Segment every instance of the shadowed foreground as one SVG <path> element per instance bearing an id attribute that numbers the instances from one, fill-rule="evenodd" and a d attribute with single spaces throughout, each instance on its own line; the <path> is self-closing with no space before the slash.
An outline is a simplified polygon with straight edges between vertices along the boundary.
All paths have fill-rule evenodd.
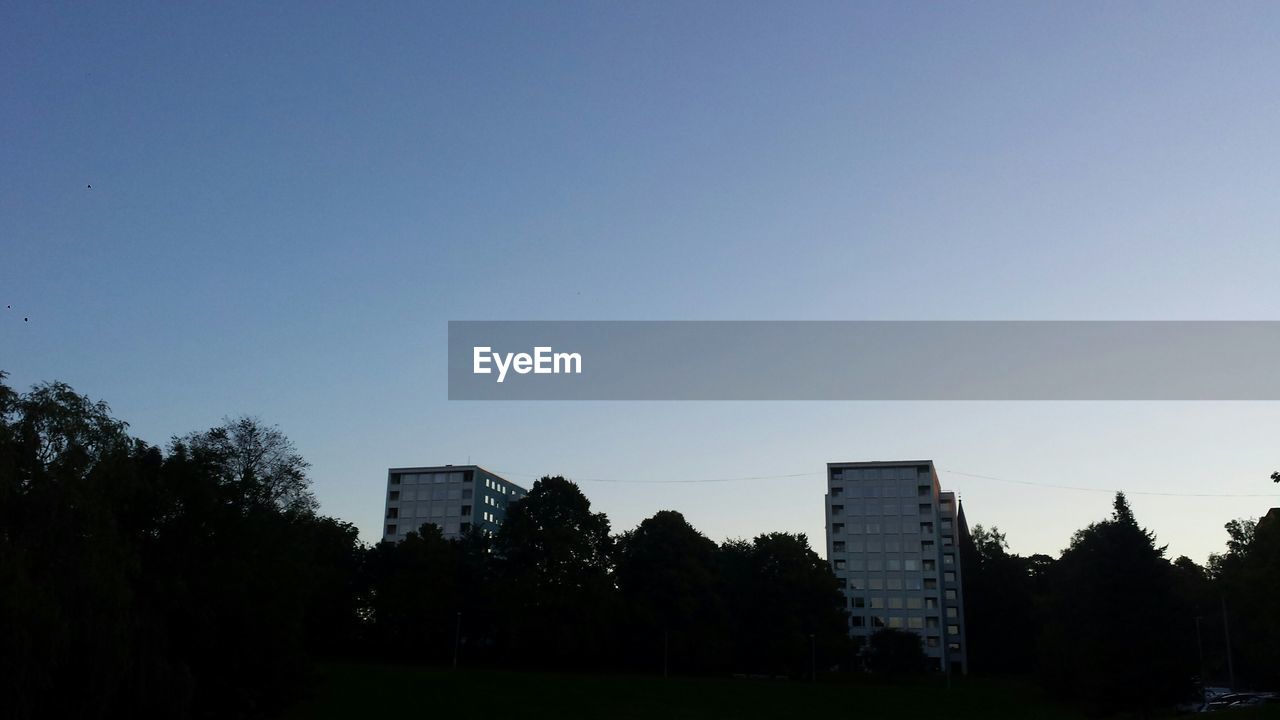
<path id="1" fill-rule="evenodd" d="M 592 718 L 607 717 L 613 720 L 632 718 L 720 718 L 857 717 L 861 720 L 902 717 L 1056 719 L 1085 717 L 1071 710 L 1048 702 L 1032 685 L 1015 680 L 959 677 L 950 691 L 939 681 L 908 681 L 897 683 L 833 681 L 814 684 L 800 681 L 717 678 L 661 678 L 656 676 L 519 672 L 345 663 L 325 665 L 315 679 L 310 697 L 285 714 L 284 718 L 408 717 L 428 715 L 449 717 Z M 1229 720 L 1280 718 L 1280 704 L 1269 707 L 1204 715 Z"/>
<path id="2" fill-rule="evenodd" d="M 462 670 L 386 665 L 334 664 L 323 667 L 310 696 L 285 716 L 291 718 L 406 717 L 428 712 L 433 716 L 551 718 L 577 717 L 642 718 L 715 718 L 843 717 L 853 714 L 862 719 L 914 717 L 953 718 L 1075 718 L 1081 716 L 1043 701 L 1032 687 L 1007 681 L 959 680 L 949 692 L 941 682 L 910 682 L 897 685 L 841 682 L 806 683 L 801 681 L 718 678 L 662 678 L 655 676 Z"/>

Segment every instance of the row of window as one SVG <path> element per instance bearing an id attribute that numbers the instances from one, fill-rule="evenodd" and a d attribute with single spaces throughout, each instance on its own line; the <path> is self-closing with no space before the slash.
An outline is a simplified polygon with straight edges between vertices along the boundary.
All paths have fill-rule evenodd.
<path id="1" fill-rule="evenodd" d="M 435 473 L 399 473 L 391 476 L 391 485 L 436 484 L 459 484 L 465 482 L 464 472 L 437 472 Z"/>
<path id="2" fill-rule="evenodd" d="M 879 486 L 860 484 L 855 484 L 847 487 L 836 485 L 832 485 L 829 490 L 831 497 L 892 498 L 905 498 L 909 497 L 932 498 L 933 494 L 933 485 L 916 485 L 912 484 Z"/>
<path id="3" fill-rule="evenodd" d="M 434 500 L 459 500 L 472 498 L 472 489 L 468 487 L 461 487 L 437 486 L 435 487 L 407 488 L 390 490 L 388 496 L 390 501 L 403 501 L 408 502 Z"/>
<path id="4" fill-rule="evenodd" d="M 833 562 L 836 570 L 850 569 L 860 571 L 880 572 L 884 570 L 895 571 L 899 570 L 912 571 L 918 570 L 931 571 L 936 569 L 936 560 L 929 558 L 920 559 L 920 556 L 909 553 L 906 557 L 880 556 L 880 547 L 871 547 L 869 542 L 865 548 L 859 543 L 833 542 L 833 553 L 841 553 L 850 552 L 857 555 L 877 554 L 870 557 L 859 557 L 851 559 L 837 558 Z M 943 566 L 955 566 L 955 555 L 951 552 L 943 553 Z M 922 543 L 923 554 L 931 555 L 934 548 L 932 543 Z M 885 552 L 896 552 L 887 548 Z"/>
<path id="5" fill-rule="evenodd" d="M 386 536 L 393 536 L 400 532 L 407 533 L 411 531 L 415 531 L 424 524 L 431 524 L 441 528 L 442 532 L 446 534 L 456 534 L 469 532 L 471 528 L 471 522 L 448 521 L 441 523 L 404 524 L 392 523 L 386 525 Z"/>
<path id="6" fill-rule="evenodd" d="M 860 539 L 850 540 L 832 540 L 832 553 L 842 553 L 849 552 L 857 554 L 864 553 L 894 553 L 903 552 L 912 553 L 917 550 L 916 541 L 912 540 L 905 541 L 894 538 L 885 538 L 874 536 L 864 541 Z M 918 551 L 931 556 L 936 550 L 936 543 L 932 540 L 919 541 Z M 943 537 L 943 543 L 944 547 L 953 545 L 952 536 L 948 535 Z M 952 564 L 954 557 L 953 553 L 948 553 L 943 557 L 950 556 L 952 560 L 943 560 L 947 564 Z"/>
<path id="7" fill-rule="evenodd" d="M 416 517 L 420 518 L 435 517 L 467 517 L 471 515 L 471 505 L 418 504 L 404 507 L 388 507 L 386 516 L 388 519 Z"/>
<path id="8" fill-rule="evenodd" d="M 930 625 L 925 621 L 933 618 L 905 617 L 886 615 L 872 615 L 868 616 L 852 615 L 850 619 L 850 625 L 854 628 L 868 627 L 873 628 L 893 628 L 919 630 L 940 630 L 937 624 Z M 959 635 L 960 629 L 957 624 L 947 624 L 947 635 L 954 637 Z M 928 647 L 938 647 L 939 638 L 935 636 L 926 637 L 926 643 Z M 959 651 L 960 647 L 959 642 L 954 642 L 950 644 L 951 651 Z"/>
<path id="9" fill-rule="evenodd" d="M 931 503 L 888 503 L 884 504 L 876 503 L 835 503 L 831 505 L 831 512 L 832 516 L 846 515 L 860 515 L 911 516 L 918 515 L 931 517 L 933 512 Z"/>
<path id="10" fill-rule="evenodd" d="M 928 466 L 893 466 L 889 467 L 835 468 L 831 470 L 831 476 L 833 480 L 855 480 L 861 482 L 873 480 L 890 481 L 901 481 L 914 480 L 924 477 L 932 477 Z"/>
<path id="11" fill-rule="evenodd" d="M 524 496 L 517 490 L 487 477 L 485 480 L 485 487 L 503 495 L 511 494 L 513 501 L 519 499 Z"/>
<path id="12" fill-rule="evenodd" d="M 937 578 L 920 578 L 920 576 L 908 576 L 899 578 L 865 577 L 854 576 L 847 579 L 849 590 L 905 590 L 909 591 L 924 590 L 935 590 L 939 587 Z M 955 590 L 947 589 L 946 594 L 948 600 L 955 600 Z M 945 573 L 944 582 L 954 582 L 954 573 Z"/>

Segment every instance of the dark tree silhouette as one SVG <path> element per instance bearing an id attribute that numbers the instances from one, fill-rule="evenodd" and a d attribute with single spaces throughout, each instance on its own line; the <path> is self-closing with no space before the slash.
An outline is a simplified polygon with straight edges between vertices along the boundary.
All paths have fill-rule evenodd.
<path id="1" fill-rule="evenodd" d="M 975 524 L 970 535 L 961 538 L 960 549 L 962 555 L 968 658 L 972 672 L 989 673 L 1025 673 L 1034 671 L 1037 638 L 1041 630 L 1037 609 L 1043 598 L 1038 598 L 1034 572 L 1045 572 L 1044 568 L 1034 569 L 1030 559 L 1008 554 L 1005 536 L 996 528 L 987 529 Z M 1053 560 L 1043 556 L 1041 562 Z"/>
<path id="2" fill-rule="evenodd" d="M 242 425 L 236 432 L 200 434 L 173 443 L 167 453 L 131 438 L 103 403 L 93 402 L 61 383 L 41 385 L 21 396 L 4 385 L 0 374 L 0 629 L 0 697 L 5 697 L 6 717 L 239 716 L 260 714 L 282 704 L 301 687 L 308 650 L 331 651 L 348 645 L 357 630 L 354 580 L 360 552 L 353 526 L 314 515 L 302 463 L 283 434 Z"/>
<path id="3" fill-rule="evenodd" d="M 917 633 L 891 628 L 883 628 L 872 634 L 863 652 L 867 668 L 873 672 L 889 675 L 915 674 L 924 672 L 926 665 L 926 655 L 923 649 L 921 638 Z"/>
<path id="4" fill-rule="evenodd" d="M 194 456 L 208 465 L 229 489 L 238 489 L 242 503 L 301 513 L 312 513 L 319 506 L 309 488 L 310 482 L 306 474 L 309 464 L 296 450 L 293 444 L 277 427 L 264 425 L 257 418 L 242 416 L 235 419 L 226 419 L 222 425 L 202 432 L 188 434 L 181 442 L 189 448 Z"/>
<path id="5" fill-rule="evenodd" d="M 1225 525 L 1228 533 L 1227 553 L 1211 557 L 1209 567 L 1217 588 L 1215 615 L 1225 606 L 1228 615 L 1237 678 L 1241 685 L 1265 688 L 1280 685 L 1280 614 L 1275 611 L 1280 593 L 1280 511 L 1273 510 L 1261 520 L 1234 520 Z"/>
<path id="6" fill-rule="evenodd" d="M 671 671 L 700 671 L 715 668 L 722 658 L 725 643 L 724 606 L 717 591 L 716 560 L 717 545 L 691 526 L 679 512 L 662 510 L 618 538 L 615 556 L 616 581 L 625 606 L 625 646 L 635 650 L 631 658 L 638 667 L 655 668 L 660 665 Z"/>
<path id="7" fill-rule="evenodd" d="M 544 664 L 584 666 L 602 661 L 614 648 L 612 616 L 616 609 L 616 591 L 609 575 L 612 544 L 607 516 L 591 511 L 590 502 L 576 485 L 560 476 L 537 479 L 527 496 L 509 506 L 504 522 L 494 539 L 501 598 L 507 617 L 503 633 L 513 658 L 526 662 L 536 658 Z"/>
<path id="8" fill-rule="evenodd" d="M 1164 548 L 1156 546 L 1154 535 L 1138 525 L 1123 493 L 1117 493 L 1111 518 L 1078 531 L 1053 570 L 1041 667 L 1052 690 L 1096 710 L 1143 710 L 1170 704 L 1187 696 L 1189 683 L 1195 671 L 1194 658 L 1184 655 L 1186 633 L 1191 631 L 1175 600 L 1170 563 L 1164 558 Z"/>
<path id="9" fill-rule="evenodd" d="M 807 676 L 815 659 L 820 670 L 849 660 L 848 622 L 839 580 L 826 562 L 811 549 L 804 534 L 770 533 L 756 537 L 752 542 L 728 541 L 722 545 L 719 553 L 722 597 L 732 599 L 729 619 L 732 640 L 730 662 L 738 671 Z"/>

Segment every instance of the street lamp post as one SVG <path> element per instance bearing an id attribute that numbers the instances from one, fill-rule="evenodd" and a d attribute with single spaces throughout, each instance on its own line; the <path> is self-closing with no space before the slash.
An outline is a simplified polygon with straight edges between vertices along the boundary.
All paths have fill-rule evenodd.
<path id="1" fill-rule="evenodd" d="M 809 638 L 811 642 L 811 681 L 816 683 L 816 641 L 814 633 L 810 633 Z"/>
<path id="2" fill-rule="evenodd" d="M 1208 702 L 1207 697 L 1207 682 L 1201 634 L 1201 625 L 1202 617 L 1197 615 L 1194 619 L 1196 632 L 1197 646 L 1200 664 L 1200 680 L 1202 688 L 1202 701 L 1205 706 Z"/>
<path id="3" fill-rule="evenodd" d="M 456 615 L 455 636 L 455 642 L 453 658 L 453 666 L 456 670 L 458 666 L 459 658 L 460 638 L 462 611 L 458 611 Z"/>

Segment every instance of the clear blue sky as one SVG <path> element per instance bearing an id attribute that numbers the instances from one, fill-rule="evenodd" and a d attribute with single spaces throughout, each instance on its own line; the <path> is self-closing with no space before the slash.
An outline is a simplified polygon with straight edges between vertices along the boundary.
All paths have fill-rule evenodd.
<path id="1" fill-rule="evenodd" d="M 678 508 L 714 539 L 793 529 L 821 540 L 824 462 L 932 457 L 942 468 L 1032 482 L 1147 491 L 1280 494 L 1266 476 L 1280 467 L 1280 406 L 1272 403 L 447 403 L 443 340 L 448 319 L 1276 319 L 1280 300 L 1280 5 L 1273 3 L 656 3 L 88 4 L 4 2 L 0 14 L 0 298 L 0 361 L 17 387 L 57 378 L 110 403 L 139 436 L 154 442 L 246 412 L 282 426 L 311 461 L 321 507 L 377 537 L 388 465 L 479 462 L 520 482 L 526 473 L 621 479 L 714 478 L 814 472 L 810 478 L 687 485 L 583 483 L 620 531 L 661 508 Z M 1109 512 L 1108 494 L 1040 489 L 944 473 L 944 484 L 961 490 L 970 521 L 1002 526 L 1016 551 L 1057 553 L 1075 529 Z M 1200 560 L 1222 546 L 1227 519 L 1259 515 L 1280 498 L 1135 498 L 1135 513 L 1178 553 Z"/>

